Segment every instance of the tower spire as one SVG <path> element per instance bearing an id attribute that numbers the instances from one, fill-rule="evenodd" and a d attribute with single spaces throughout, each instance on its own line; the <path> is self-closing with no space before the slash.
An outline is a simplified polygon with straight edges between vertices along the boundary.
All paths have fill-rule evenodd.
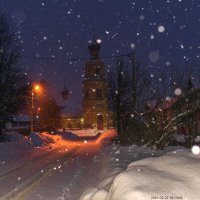
<path id="1" fill-rule="evenodd" d="M 96 40 L 96 32 L 95 28 L 91 29 L 93 30 L 93 41 L 88 47 L 90 53 L 90 57 L 92 60 L 99 59 L 99 54 L 101 45 L 100 47 L 100 45 Z"/>
<path id="2" fill-rule="evenodd" d="M 93 30 L 93 43 L 96 43 L 96 30 L 94 26 L 92 30 Z"/>

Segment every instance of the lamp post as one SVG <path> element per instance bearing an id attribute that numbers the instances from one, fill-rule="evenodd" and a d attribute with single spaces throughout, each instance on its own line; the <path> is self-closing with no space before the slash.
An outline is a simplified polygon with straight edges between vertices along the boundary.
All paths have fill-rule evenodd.
<path id="1" fill-rule="evenodd" d="M 30 118 L 31 122 L 31 133 L 33 133 L 34 129 L 34 91 L 36 93 L 40 93 L 41 91 L 41 86 L 39 84 L 35 84 L 32 88 L 31 93 L 31 120 Z"/>
<path id="2" fill-rule="evenodd" d="M 132 85 L 132 89 L 131 93 L 132 97 L 132 113 L 136 112 L 135 111 L 136 99 L 136 92 L 137 88 L 136 88 L 137 72 L 137 65 L 135 57 L 135 52 L 134 50 L 129 54 L 127 55 L 130 59 L 132 67 L 132 81 L 131 79 Z"/>
<path id="3" fill-rule="evenodd" d="M 84 128 L 84 118 L 81 118 L 81 124 L 83 130 Z"/>

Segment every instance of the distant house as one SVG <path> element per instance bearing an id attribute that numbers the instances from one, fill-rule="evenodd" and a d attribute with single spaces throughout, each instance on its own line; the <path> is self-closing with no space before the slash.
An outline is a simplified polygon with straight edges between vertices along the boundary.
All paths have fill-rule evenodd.
<path id="1" fill-rule="evenodd" d="M 65 129 L 80 129 L 84 128 L 84 118 L 83 120 L 82 115 L 69 115 L 65 114 L 67 115 L 61 115 L 62 124 L 62 128 Z"/>
<path id="2" fill-rule="evenodd" d="M 18 127 L 21 126 L 30 126 L 30 116 L 26 114 L 21 114 L 13 116 L 13 126 L 17 127 L 18 125 Z"/>
<path id="3" fill-rule="evenodd" d="M 190 91 L 187 90 L 185 93 L 180 96 L 178 96 L 170 97 L 165 100 L 159 104 L 158 104 L 154 101 L 152 101 L 146 102 L 146 111 L 144 115 L 147 121 L 151 123 L 156 125 L 156 129 L 161 130 L 159 131 L 163 132 L 167 129 L 166 128 L 171 126 L 177 134 L 192 136 L 193 138 L 200 134 L 200 89 L 190 89 Z"/>
<path id="4" fill-rule="evenodd" d="M 179 132 L 184 134 L 188 134 L 192 136 L 195 136 L 200 134 L 200 89 L 194 89 L 189 92 L 185 93 L 186 94 L 179 98 L 178 98 L 176 102 L 175 102 L 171 105 L 170 110 L 178 116 L 182 117 L 181 118 L 178 129 Z"/>

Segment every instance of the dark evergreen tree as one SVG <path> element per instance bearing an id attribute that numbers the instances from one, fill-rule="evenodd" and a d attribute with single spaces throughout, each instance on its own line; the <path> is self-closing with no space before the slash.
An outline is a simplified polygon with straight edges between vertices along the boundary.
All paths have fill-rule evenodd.
<path id="1" fill-rule="evenodd" d="M 59 128 L 61 127 L 61 119 L 60 115 L 61 107 L 57 105 L 57 104 L 54 98 L 49 97 L 45 97 L 41 103 L 40 108 L 41 106 L 41 110 L 39 116 L 41 128 L 41 131 L 47 131 L 49 132 L 54 131 Z"/>

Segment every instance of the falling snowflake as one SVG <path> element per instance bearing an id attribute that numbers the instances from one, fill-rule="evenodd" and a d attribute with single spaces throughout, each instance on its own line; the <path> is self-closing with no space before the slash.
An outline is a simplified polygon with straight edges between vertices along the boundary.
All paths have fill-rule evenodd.
<path id="1" fill-rule="evenodd" d="M 166 101 L 171 101 L 171 97 L 166 97 Z"/>
<path id="2" fill-rule="evenodd" d="M 152 62 L 157 62 L 159 60 L 160 56 L 159 55 L 159 51 L 154 51 L 150 52 L 149 56 L 149 60 Z"/>
<path id="3" fill-rule="evenodd" d="M 150 36 L 151 41 L 152 40 L 156 38 L 155 37 L 152 33 Z"/>
<path id="4" fill-rule="evenodd" d="M 199 146 L 195 145 L 191 148 L 192 153 L 196 155 L 200 154 L 200 150 Z"/>
<path id="5" fill-rule="evenodd" d="M 97 43 L 99 44 L 103 42 L 102 41 L 101 39 L 97 39 Z"/>
<path id="6" fill-rule="evenodd" d="M 174 95 L 180 96 L 182 94 L 182 90 L 180 88 L 176 88 L 174 92 L 176 94 Z"/>
<path id="7" fill-rule="evenodd" d="M 161 33 L 163 33 L 165 31 L 165 27 L 161 25 L 158 27 L 158 31 Z"/>
<path id="8" fill-rule="evenodd" d="M 134 43 L 130 43 L 132 44 L 130 45 L 133 50 L 135 48 L 135 44 Z"/>
<path id="9" fill-rule="evenodd" d="M 143 21 L 145 18 L 145 16 L 144 15 L 140 15 L 139 18 L 139 20 Z"/>

